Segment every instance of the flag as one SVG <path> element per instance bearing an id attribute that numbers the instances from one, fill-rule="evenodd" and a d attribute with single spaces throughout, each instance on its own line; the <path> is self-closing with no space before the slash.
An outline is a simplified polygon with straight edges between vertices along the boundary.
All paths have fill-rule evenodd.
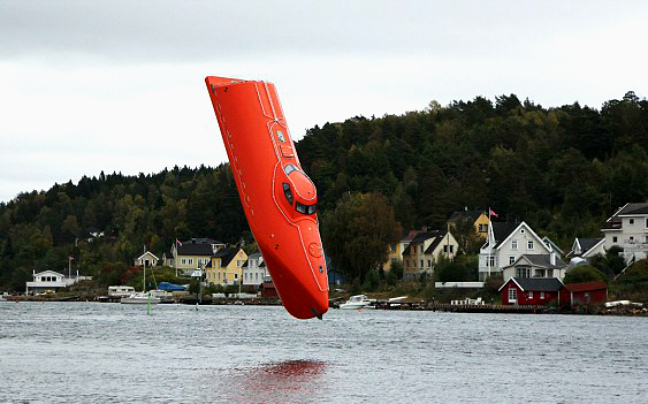
<path id="1" fill-rule="evenodd" d="M 74 257 L 70 256 L 69 255 L 69 259 L 70 261 L 74 260 Z"/>
<path id="2" fill-rule="evenodd" d="M 489 209 L 489 217 L 498 217 L 498 213 L 497 215 L 490 207 Z"/>
<path id="3" fill-rule="evenodd" d="M 181 246 L 182 245 L 183 245 L 181 241 L 178 239 L 176 239 L 176 244 Z"/>

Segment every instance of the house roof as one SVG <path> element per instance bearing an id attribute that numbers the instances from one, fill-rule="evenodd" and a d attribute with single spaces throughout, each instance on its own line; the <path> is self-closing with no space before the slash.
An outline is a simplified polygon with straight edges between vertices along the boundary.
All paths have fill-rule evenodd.
<path id="1" fill-rule="evenodd" d="M 135 260 L 140 260 L 147 255 L 148 255 L 152 256 L 155 260 L 159 260 L 159 258 L 149 251 L 147 251 L 144 253 Z"/>
<path id="2" fill-rule="evenodd" d="M 557 252 L 561 255 L 564 255 L 564 251 L 552 240 L 547 236 L 546 236 L 542 238 L 542 241 L 546 243 L 548 242 L 556 252 Z"/>
<path id="3" fill-rule="evenodd" d="M 239 251 L 241 247 L 227 247 L 229 248 L 224 248 L 220 250 L 214 254 L 214 258 L 220 258 L 221 260 L 221 267 L 224 267 L 228 265 L 233 259 Z"/>
<path id="4" fill-rule="evenodd" d="M 412 245 L 417 244 L 421 244 L 425 242 L 427 240 L 438 236 L 441 232 L 437 231 L 428 231 L 424 232 L 421 232 L 416 235 L 411 241 L 410 243 L 403 252 L 403 255 L 406 255 L 410 253 L 411 247 Z"/>
<path id="5" fill-rule="evenodd" d="M 622 207 L 621 207 L 609 218 L 607 220 L 602 229 L 620 229 L 621 220 L 620 216 L 643 215 L 648 214 L 648 201 L 643 203 L 627 203 Z"/>
<path id="6" fill-rule="evenodd" d="M 177 246 L 178 255 L 183 255 L 206 256 L 210 256 L 214 255 L 214 253 L 211 244 L 200 244 L 188 243 L 184 243 Z"/>
<path id="7" fill-rule="evenodd" d="M 576 254 L 573 249 L 567 254 L 567 258 L 570 258 L 579 256 L 583 256 L 593 248 L 597 246 L 601 243 L 604 242 L 604 238 L 576 238 L 575 241 L 580 246 L 581 252 L 580 254 Z"/>
<path id="8" fill-rule="evenodd" d="M 580 292 L 600 290 L 607 289 L 608 285 L 601 281 L 592 281 L 590 282 L 578 283 L 564 284 L 565 288 L 571 292 Z"/>
<path id="9" fill-rule="evenodd" d="M 220 244 L 224 245 L 226 244 L 210 238 L 204 237 L 203 238 L 197 237 L 193 237 L 181 243 L 184 244 L 209 244 L 207 245 Z"/>
<path id="10" fill-rule="evenodd" d="M 538 266 L 548 268 L 563 268 L 567 266 L 566 263 L 556 256 L 555 264 L 551 264 L 551 259 L 550 255 L 546 254 L 525 254 L 521 257 L 526 257 L 534 266 Z"/>
<path id="11" fill-rule="evenodd" d="M 618 216 L 629 215 L 648 214 L 648 201 L 643 203 L 629 203 L 620 209 L 616 214 Z"/>
<path id="12" fill-rule="evenodd" d="M 471 219 L 474 221 L 478 219 L 481 215 L 482 214 L 487 212 L 484 210 L 466 210 L 464 211 L 459 211 L 453 212 L 449 219 L 447 220 L 450 222 L 455 222 L 461 219 Z"/>
<path id="13" fill-rule="evenodd" d="M 510 282 L 515 282 L 522 291 L 535 291 L 554 292 L 558 291 L 563 287 L 563 283 L 557 278 L 522 278 L 512 277 L 500 287 L 499 292 Z"/>
<path id="14" fill-rule="evenodd" d="M 495 244 L 493 248 L 496 248 L 514 232 L 523 222 L 491 222 L 491 228 L 493 232 L 495 240 Z M 482 247 L 483 248 L 488 247 L 488 242 Z"/>
<path id="15" fill-rule="evenodd" d="M 57 272 L 53 270 L 43 270 L 45 271 L 38 272 L 33 275 L 39 276 L 37 275 L 48 274 L 52 274 L 60 276 L 65 277 L 65 275 L 61 273 Z"/>
<path id="16" fill-rule="evenodd" d="M 245 262 L 242 267 L 244 268 L 248 268 L 249 266 L 249 261 L 252 260 L 259 260 L 259 259 L 261 256 L 260 250 L 256 249 L 249 255 L 248 254 L 248 258 Z"/>
<path id="17" fill-rule="evenodd" d="M 435 238 L 428 248 L 425 250 L 424 254 L 429 254 L 433 253 L 436 248 L 443 240 L 447 232 L 445 231 L 440 231 Z"/>

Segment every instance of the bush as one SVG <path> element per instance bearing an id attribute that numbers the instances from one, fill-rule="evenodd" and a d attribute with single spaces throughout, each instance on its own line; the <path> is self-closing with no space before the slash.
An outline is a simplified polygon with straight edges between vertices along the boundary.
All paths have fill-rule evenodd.
<path id="1" fill-rule="evenodd" d="M 618 283 L 631 283 L 648 282 L 648 260 L 645 259 L 638 261 L 628 268 L 624 274 L 618 278 Z"/>
<path id="2" fill-rule="evenodd" d="M 608 277 L 602 272 L 598 269 L 592 266 L 586 265 L 579 266 L 573 267 L 567 271 L 564 281 L 565 284 L 574 283 L 581 283 L 600 280 L 601 281 L 608 282 Z"/>

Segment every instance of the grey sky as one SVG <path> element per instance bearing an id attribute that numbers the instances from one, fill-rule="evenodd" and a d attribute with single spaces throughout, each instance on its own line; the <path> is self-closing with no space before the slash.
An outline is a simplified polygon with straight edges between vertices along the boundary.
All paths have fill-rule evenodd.
<path id="1" fill-rule="evenodd" d="M 227 159 L 203 81 L 206 74 L 273 81 L 277 86 L 294 138 L 301 138 L 308 127 L 357 115 L 370 116 L 424 109 L 433 98 L 444 105 L 454 100 L 513 93 L 546 106 L 558 106 L 576 101 L 596 107 L 633 89 L 641 98 L 647 96 L 645 23 L 648 19 L 648 5 L 643 2 L 487 1 L 237 1 L 54 1 L 0 0 L 0 201 L 7 201 L 20 192 L 50 188 L 53 184 L 114 171 L 131 174 L 156 172 L 175 165 L 216 165 Z"/>

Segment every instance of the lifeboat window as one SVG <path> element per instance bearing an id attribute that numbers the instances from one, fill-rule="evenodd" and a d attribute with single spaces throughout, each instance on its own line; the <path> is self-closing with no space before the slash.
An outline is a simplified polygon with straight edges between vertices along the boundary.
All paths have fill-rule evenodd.
<path id="1" fill-rule="evenodd" d="M 290 204 L 291 206 L 293 203 L 293 196 L 290 187 L 291 186 L 287 183 L 283 183 L 282 185 L 284 193 L 284 194 L 286 198 Z"/>
<path id="2" fill-rule="evenodd" d="M 304 214 L 314 214 L 317 210 L 316 206 L 315 204 L 311 205 L 307 205 L 296 202 L 295 209 L 296 207 L 297 212 Z"/>
<path id="3" fill-rule="evenodd" d="M 284 172 L 285 170 L 286 175 L 290 175 L 293 171 L 298 171 L 298 168 L 291 164 L 289 164 L 284 167 Z"/>

